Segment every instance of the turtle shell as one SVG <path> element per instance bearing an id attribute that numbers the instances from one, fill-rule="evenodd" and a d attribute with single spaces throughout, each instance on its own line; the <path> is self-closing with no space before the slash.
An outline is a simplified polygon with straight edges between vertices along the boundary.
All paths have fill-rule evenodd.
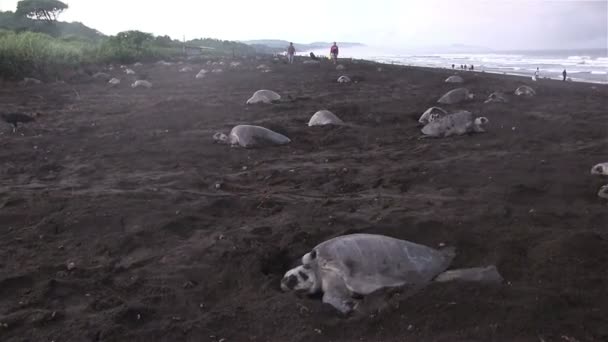
<path id="1" fill-rule="evenodd" d="M 312 252 L 305 256 L 304 261 L 310 263 L 315 263 L 320 273 L 331 272 L 338 275 L 343 279 L 346 286 L 351 292 L 363 295 L 371 293 L 382 288 L 406 285 L 422 285 L 428 283 L 436 276 L 447 269 L 454 256 L 453 250 L 448 249 L 440 251 L 426 246 L 382 235 L 364 234 L 351 234 L 337 237 L 324 242 L 315 247 Z"/>
<path id="2" fill-rule="evenodd" d="M 238 125 L 232 129 L 229 136 L 229 140 L 232 145 L 239 145 L 243 147 L 252 147 L 270 145 L 281 145 L 289 143 L 291 140 L 287 137 L 281 134 L 260 126 L 246 125 Z"/>
<path id="3" fill-rule="evenodd" d="M 339 125 L 343 124 L 343 121 L 330 111 L 326 110 L 320 110 L 315 113 L 309 120 L 308 126 L 312 126 L 335 125 Z"/>

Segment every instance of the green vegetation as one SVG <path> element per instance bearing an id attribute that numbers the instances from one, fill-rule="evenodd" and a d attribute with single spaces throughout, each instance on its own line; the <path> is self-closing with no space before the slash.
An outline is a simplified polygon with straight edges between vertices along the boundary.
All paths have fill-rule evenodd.
<path id="1" fill-rule="evenodd" d="M 13 78 L 20 78 L 24 76 L 31 76 L 43 78 L 52 78 L 57 76 L 67 69 L 73 69 L 81 66 L 112 63 L 132 63 L 136 61 L 149 61 L 161 59 L 169 59 L 181 53 L 180 48 L 158 46 L 151 35 L 136 31 L 123 32 L 114 37 L 110 37 L 94 42 L 74 36 L 61 38 L 55 38 L 46 34 L 34 32 L 15 32 L 3 30 L 0 33 L 0 77 Z"/>
<path id="2" fill-rule="evenodd" d="M 0 12 L 0 78 L 10 78 L 35 77 L 45 79 L 51 79 L 59 76 L 67 70 L 89 65 L 116 63 L 126 64 L 138 61 L 144 62 L 165 59 L 169 60 L 184 55 L 184 44 L 167 36 L 156 36 L 138 31 L 128 31 L 119 33 L 115 36 L 105 36 L 99 32 L 80 23 L 69 23 L 56 21 L 57 15 L 68 7 L 61 2 L 54 0 L 23 0 L 18 3 L 17 12 Z M 242 56 L 256 54 L 256 48 L 241 43 L 211 39 L 195 39 L 186 43 L 195 54 L 202 54 L 203 56 L 232 55 Z"/>

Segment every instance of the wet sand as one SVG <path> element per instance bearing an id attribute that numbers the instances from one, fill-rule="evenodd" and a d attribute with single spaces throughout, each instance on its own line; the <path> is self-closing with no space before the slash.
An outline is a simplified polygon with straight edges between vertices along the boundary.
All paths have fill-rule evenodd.
<path id="1" fill-rule="evenodd" d="M 124 80 L 117 88 L 81 77 L 64 84 L 21 86 L 8 82 L 0 83 L 1 111 L 37 114 L 36 122 L 20 128 L 15 135 L 6 124 L 0 133 L 0 341 L 608 341 L 608 205 L 595 194 L 606 181 L 589 175 L 592 165 L 608 160 L 608 86 L 465 72 L 465 86 L 478 95 L 473 102 L 443 107 L 450 110 L 464 109 L 489 117 L 488 133 L 421 141 L 417 118 L 453 85 L 442 82 L 452 71 L 382 65 L 344 61 L 347 70 L 339 73 L 329 62 L 319 66 L 274 64 L 269 60 L 247 60 L 242 67 L 196 80 L 194 76 L 202 66 L 195 63 L 193 73 L 178 73 L 179 66 L 146 65 L 135 70 L 153 82 L 153 89 L 131 89 L 132 79 L 116 69 L 110 73 Z M 496 265 L 506 281 L 503 285 L 436 283 L 414 293 L 399 288 L 369 296 L 365 303 L 386 304 L 345 318 L 316 298 L 302 298 L 279 291 L 280 276 L 313 246 L 333 236 L 357 232 L 384 234 L 436 247 L 442 244 L 456 247 L 458 253 L 452 268 Z M 239 124 L 258 124 L 287 135 L 293 142 L 287 146 L 258 149 L 233 148 L 213 143 L 212 134 Z M 510 98 L 509 104 L 483 104 L 484 99 L 494 91 L 510 92 L 527 83 L 539 94 L 532 98 Z M 351 126 L 307 128 L 308 118 L 319 109 L 329 109 Z M 258 89 L 272 89 L 288 100 L 274 105 L 245 105 L 245 101 Z M 336 84 L 341 73 L 362 78 L 358 84 Z M 265 74 L 254 68 L 264 62 L 274 70 Z"/>

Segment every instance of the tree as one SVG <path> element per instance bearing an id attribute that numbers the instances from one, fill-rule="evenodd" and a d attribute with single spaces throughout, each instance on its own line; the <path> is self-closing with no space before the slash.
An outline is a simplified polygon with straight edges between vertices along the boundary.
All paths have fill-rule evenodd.
<path id="1" fill-rule="evenodd" d="M 154 39 L 154 36 L 151 34 L 142 32 L 140 31 L 132 30 L 130 31 L 126 31 L 118 33 L 115 38 L 119 43 L 129 47 L 133 47 L 138 50 L 142 49 L 144 42 L 150 41 Z"/>
<path id="2" fill-rule="evenodd" d="M 164 47 L 171 47 L 173 44 L 173 40 L 169 37 L 171 36 L 164 35 L 166 36 L 157 36 L 154 40 L 156 45 Z"/>
<path id="3" fill-rule="evenodd" d="M 18 2 L 17 9 L 15 13 L 18 16 L 32 18 L 49 22 L 54 22 L 59 14 L 68 8 L 68 5 L 58 0 L 23 0 Z"/>

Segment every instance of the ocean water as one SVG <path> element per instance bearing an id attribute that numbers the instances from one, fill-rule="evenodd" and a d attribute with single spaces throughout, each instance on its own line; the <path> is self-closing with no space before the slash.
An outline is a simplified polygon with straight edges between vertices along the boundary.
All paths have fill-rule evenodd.
<path id="1" fill-rule="evenodd" d="M 538 66 L 540 73 L 540 78 L 562 79 L 562 71 L 566 68 L 568 76 L 572 81 L 598 83 L 608 83 L 608 51 L 604 49 L 562 50 L 511 51 L 484 53 L 455 53 L 451 52 L 443 53 L 398 52 L 366 47 L 362 48 L 341 49 L 340 57 L 371 60 L 383 63 L 426 67 L 451 69 L 451 65 L 455 64 L 458 71 L 461 64 L 474 65 L 475 71 L 482 71 L 494 73 L 527 76 L 532 77 Z M 327 51 L 316 51 L 319 55 L 327 54 Z"/>

